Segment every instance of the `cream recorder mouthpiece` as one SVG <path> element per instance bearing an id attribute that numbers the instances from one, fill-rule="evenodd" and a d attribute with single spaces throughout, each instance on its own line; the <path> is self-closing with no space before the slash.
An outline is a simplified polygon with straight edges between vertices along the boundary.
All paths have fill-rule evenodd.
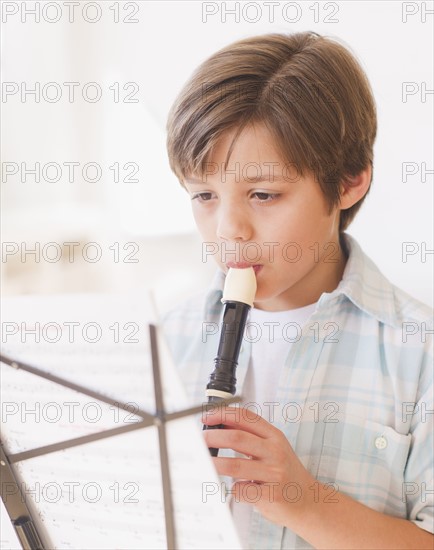
<path id="1" fill-rule="evenodd" d="M 257 288 L 256 276 L 253 267 L 246 268 L 230 268 L 226 276 L 222 299 L 222 303 L 233 301 L 241 302 L 253 307 L 253 303 Z"/>

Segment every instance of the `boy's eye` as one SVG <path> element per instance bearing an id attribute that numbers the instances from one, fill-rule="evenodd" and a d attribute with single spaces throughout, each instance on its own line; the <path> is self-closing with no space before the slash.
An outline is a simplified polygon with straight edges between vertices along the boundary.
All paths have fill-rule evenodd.
<path id="1" fill-rule="evenodd" d="M 202 193 L 198 193 L 192 196 L 191 199 L 191 200 L 195 200 L 196 199 L 200 201 L 198 202 L 208 202 L 212 197 L 212 193 L 208 192 L 204 192 Z"/>
<path id="2" fill-rule="evenodd" d="M 254 192 L 252 196 L 256 198 L 261 202 L 270 202 L 276 198 L 277 198 L 278 194 L 269 193 L 263 192 Z"/>

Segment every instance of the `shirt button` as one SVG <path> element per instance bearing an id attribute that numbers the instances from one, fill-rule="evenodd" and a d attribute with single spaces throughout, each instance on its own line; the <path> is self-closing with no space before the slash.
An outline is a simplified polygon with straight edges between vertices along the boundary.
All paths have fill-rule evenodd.
<path id="1" fill-rule="evenodd" d="M 385 437 L 381 436 L 380 436 L 375 439 L 375 447 L 380 450 L 385 449 L 387 446 L 387 441 Z"/>

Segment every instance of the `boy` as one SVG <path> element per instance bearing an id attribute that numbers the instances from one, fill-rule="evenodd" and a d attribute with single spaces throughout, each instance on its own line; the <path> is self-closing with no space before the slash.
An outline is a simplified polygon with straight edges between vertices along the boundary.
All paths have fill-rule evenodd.
<path id="1" fill-rule="evenodd" d="M 258 287 L 237 368 L 237 391 L 243 395 L 244 409 L 227 408 L 203 417 L 204 424 L 225 424 L 225 429 L 204 431 L 207 446 L 223 449 L 219 457 L 213 459 L 219 475 L 233 477 L 231 507 L 245 548 L 433 548 L 432 372 L 428 334 L 431 326 L 429 309 L 392 285 L 345 231 L 364 200 L 371 184 L 376 121 L 375 105 L 367 78 L 352 55 L 336 42 L 310 32 L 291 35 L 272 34 L 241 40 L 219 51 L 199 67 L 173 105 L 168 119 L 168 150 L 171 167 L 191 197 L 194 217 L 208 250 L 212 250 L 220 270 L 207 296 L 167 315 L 164 326 L 176 361 L 193 402 L 202 400 L 216 353 L 222 309 L 220 301 L 225 274 L 230 267 L 254 266 Z M 425 329 L 423 338 L 420 331 L 405 329 L 411 326 Z"/>

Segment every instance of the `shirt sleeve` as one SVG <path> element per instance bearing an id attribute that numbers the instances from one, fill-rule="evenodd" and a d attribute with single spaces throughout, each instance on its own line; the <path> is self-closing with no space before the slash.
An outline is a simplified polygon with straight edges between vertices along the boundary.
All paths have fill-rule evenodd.
<path id="1" fill-rule="evenodd" d="M 407 507 L 407 518 L 419 527 L 434 534 L 434 459 L 433 455 L 434 445 L 434 426 L 433 395 L 432 356 L 429 352 L 425 354 L 424 375 L 421 395 L 414 407 L 411 430 L 412 440 L 409 455 L 405 470 L 402 497 Z"/>

